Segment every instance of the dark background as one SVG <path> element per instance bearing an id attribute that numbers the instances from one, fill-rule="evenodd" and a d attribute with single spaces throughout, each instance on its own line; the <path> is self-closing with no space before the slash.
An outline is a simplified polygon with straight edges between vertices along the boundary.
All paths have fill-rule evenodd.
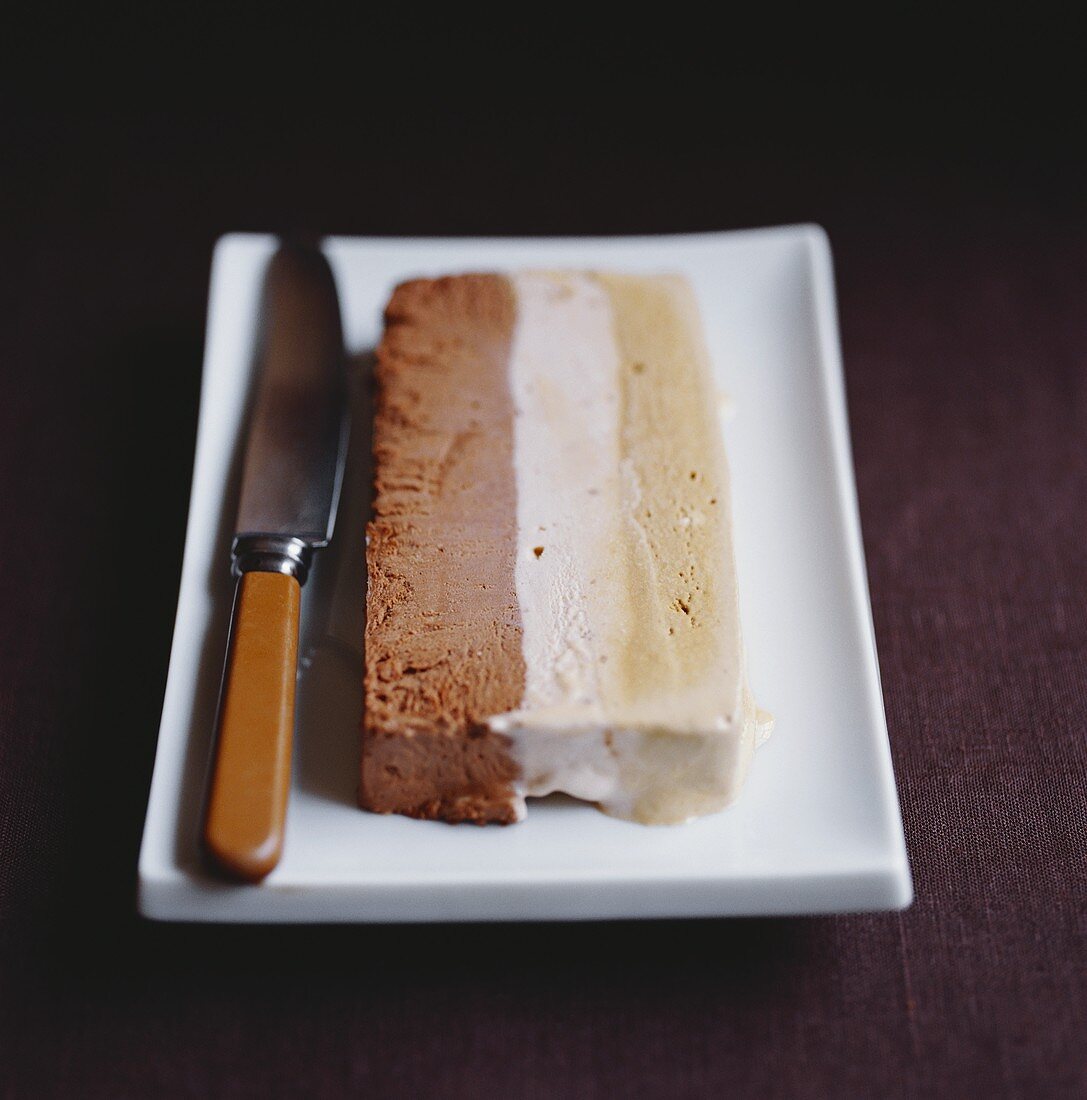
<path id="1" fill-rule="evenodd" d="M 777 9 L 757 28 L 721 8 L 714 23 L 663 8 L 633 34 L 587 27 L 588 12 L 505 12 L 506 23 L 467 27 L 464 12 L 408 12 L 402 28 L 310 9 L 293 17 L 195 6 L 23 17 L 5 25 L 0 183 L 0 507 L 0 1086 L 11 1095 L 671 1096 L 1076 1096 L 1085 1089 L 1087 664 L 1087 162 L 1076 38 L 1070 26 L 1039 11 L 1004 25 L 882 7 L 877 20 L 802 20 Z M 151 926 L 134 917 L 135 866 L 168 659 L 193 451 L 209 258 L 219 233 L 299 227 L 346 234 L 626 233 L 730 228 L 805 220 L 824 224 L 834 246 L 857 476 L 884 690 L 918 899 L 907 913 L 798 920 L 436 928 L 228 929 Z"/>

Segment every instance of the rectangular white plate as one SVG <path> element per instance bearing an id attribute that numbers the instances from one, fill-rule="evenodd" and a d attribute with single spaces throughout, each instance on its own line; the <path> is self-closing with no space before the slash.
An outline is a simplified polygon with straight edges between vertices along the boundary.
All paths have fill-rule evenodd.
<path id="1" fill-rule="evenodd" d="M 221 239 L 214 255 L 198 441 L 178 613 L 139 869 L 139 907 L 146 916 L 168 920 L 269 922 L 523 920 L 796 914 L 904 907 L 912 890 L 887 740 L 851 465 L 830 251 L 820 228 L 803 226 L 676 237 L 584 239 L 330 239 L 324 244 L 338 281 L 348 349 L 353 355 L 356 416 L 349 472 L 334 545 L 321 555 L 306 589 L 294 778 L 283 862 L 260 887 L 218 883 L 202 869 L 197 838 L 232 592 L 228 556 L 237 493 L 239 441 L 249 390 L 260 281 L 275 244 L 271 236 L 233 235 Z M 747 784 L 734 807 L 691 825 L 653 828 L 619 821 L 563 797 L 531 802 L 528 821 L 511 828 L 456 826 L 362 813 L 355 805 L 365 585 L 363 523 L 369 490 L 366 355 L 380 337 L 382 308 L 394 284 L 413 275 L 522 268 L 570 267 L 684 273 L 696 289 L 721 387 L 731 395 L 737 412 L 725 429 L 733 476 L 736 543 L 744 624 L 753 690 L 778 721 L 772 740 L 757 753 Z"/>

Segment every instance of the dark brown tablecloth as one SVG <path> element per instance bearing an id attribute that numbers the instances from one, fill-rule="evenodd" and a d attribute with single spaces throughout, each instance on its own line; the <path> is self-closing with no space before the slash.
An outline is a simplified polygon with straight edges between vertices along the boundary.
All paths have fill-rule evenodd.
<path id="1" fill-rule="evenodd" d="M 689 1097 L 1076 1096 L 1085 1091 L 1087 820 L 1087 215 L 1082 159 L 1055 125 L 1039 134 L 1008 92 L 931 97 L 915 125 L 908 90 L 873 98 L 824 94 L 816 109 L 798 78 L 789 112 L 771 106 L 702 116 L 624 115 L 613 95 L 603 115 L 543 86 L 524 117 L 496 92 L 453 95 L 454 64 L 405 110 L 355 67 L 329 102 L 236 89 L 226 108 L 180 45 L 162 85 L 151 53 L 120 78 L 71 31 L 6 115 L 0 352 L 0 1093 L 18 1095 Z M 135 867 L 171 637 L 194 441 L 208 260 L 219 232 L 301 225 L 336 233 L 651 232 L 732 227 L 820 220 L 834 245 L 857 476 L 886 705 L 918 900 L 907 913 L 833 918 L 580 925 L 254 929 L 152 926 L 134 916 Z M 709 102 L 716 69 L 691 94 Z M 77 76 L 63 93 L 54 82 L 69 64 Z"/>

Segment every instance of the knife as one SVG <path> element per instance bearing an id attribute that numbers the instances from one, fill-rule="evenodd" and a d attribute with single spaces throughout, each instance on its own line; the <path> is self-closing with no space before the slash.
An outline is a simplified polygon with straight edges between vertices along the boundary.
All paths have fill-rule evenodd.
<path id="1" fill-rule="evenodd" d="M 320 250 L 302 243 L 284 243 L 274 255 L 265 276 L 256 369 L 256 390 L 246 446 L 239 509 L 232 549 L 232 571 L 237 581 L 218 717 L 216 747 L 204 826 L 204 848 L 218 869 L 234 879 L 258 883 L 277 865 L 282 852 L 290 777 L 301 594 L 316 550 L 326 546 L 332 535 L 345 462 L 349 427 L 341 320 L 333 274 Z"/>

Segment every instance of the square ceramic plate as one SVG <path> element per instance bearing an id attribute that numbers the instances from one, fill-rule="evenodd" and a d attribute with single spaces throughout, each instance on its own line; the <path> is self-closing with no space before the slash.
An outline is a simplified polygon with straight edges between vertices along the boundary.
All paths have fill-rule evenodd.
<path id="1" fill-rule="evenodd" d="M 678 237 L 583 239 L 329 239 L 325 246 L 337 278 L 353 375 L 355 427 L 334 546 L 319 556 L 305 595 L 294 776 L 283 862 L 261 886 L 233 886 L 214 881 L 201 866 L 197 838 L 232 592 L 228 556 L 237 494 L 240 436 L 249 388 L 259 289 L 275 241 L 269 236 L 232 235 L 220 240 L 214 256 L 196 461 L 176 627 L 139 869 L 139 905 L 145 916 L 165 920 L 279 922 L 527 920 L 794 914 L 904 907 L 912 892 L 885 725 L 851 465 L 830 251 L 823 231 L 807 226 Z M 737 410 L 724 428 L 733 474 L 736 552 L 751 681 L 760 704 L 776 714 L 776 733 L 758 753 L 739 801 L 722 813 L 684 826 L 654 828 L 616 820 L 561 796 L 530 802 L 528 821 L 511 828 L 456 826 L 362 813 L 355 804 L 364 609 L 363 527 L 368 496 L 368 355 L 380 337 L 382 307 L 395 283 L 414 275 L 523 268 L 577 267 L 685 274 L 695 287 L 719 381 Z"/>

